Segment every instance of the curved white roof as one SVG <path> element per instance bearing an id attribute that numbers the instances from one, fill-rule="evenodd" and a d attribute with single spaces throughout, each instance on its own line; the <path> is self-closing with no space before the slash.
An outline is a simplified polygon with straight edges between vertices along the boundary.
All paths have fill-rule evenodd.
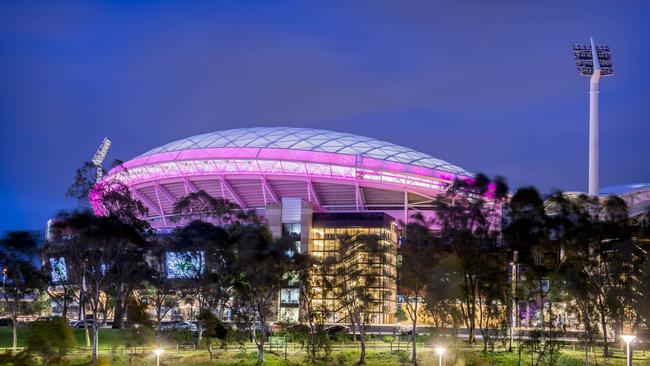
<path id="1" fill-rule="evenodd" d="M 474 175 L 459 167 L 442 160 L 412 149 L 384 141 L 352 134 L 319 129 L 280 127 L 259 127 L 234 129 L 212 132 L 181 139 L 153 149 L 139 156 L 144 157 L 159 153 L 180 151 L 184 150 L 227 147 L 232 148 L 271 148 L 310 151 L 333 153 L 360 156 L 424 167 L 466 176 Z"/>

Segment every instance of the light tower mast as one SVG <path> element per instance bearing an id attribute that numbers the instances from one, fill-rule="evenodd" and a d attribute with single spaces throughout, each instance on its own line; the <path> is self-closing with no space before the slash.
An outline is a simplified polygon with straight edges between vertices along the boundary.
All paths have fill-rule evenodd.
<path id="1" fill-rule="evenodd" d="M 96 152 L 91 161 L 91 162 L 97 169 L 96 177 L 96 181 L 99 182 L 103 175 L 103 169 L 102 164 L 107 154 L 109 147 L 110 149 L 111 141 L 105 137 Z"/>
<path id="2" fill-rule="evenodd" d="M 599 148 L 598 125 L 599 121 L 598 112 L 598 91 L 599 81 L 601 76 L 608 76 L 613 74 L 613 70 L 610 51 L 609 47 L 604 45 L 596 46 L 592 37 L 590 37 L 590 44 L 586 45 L 573 44 L 573 52 L 578 70 L 581 75 L 590 77 L 590 87 L 589 91 L 590 97 L 589 126 L 589 185 L 588 192 L 590 196 L 598 196 L 599 190 Z"/>

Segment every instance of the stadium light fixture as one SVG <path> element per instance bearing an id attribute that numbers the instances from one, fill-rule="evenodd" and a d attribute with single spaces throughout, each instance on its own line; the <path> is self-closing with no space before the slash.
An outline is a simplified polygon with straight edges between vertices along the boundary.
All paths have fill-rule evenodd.
<path id="1" fill-rule="evenodd" d="M 97 175 L 96 180 L 98 181 L 102 178 L 103 172 L 102 164 L 104 160 L 111 145 L 111 141 L 105 137 L 96 152 L 91 161 L 93 165 L 97 168 Z"/>
<path id="2" fill-rule="evenodd" d="M 598 89 L 599 81 L 601 76 L 608 76 L 613 74 L 613 65 L 609 46 L 603 45 L 596 46 L 592 36 L 590 39 L 590 44 L 573 44 L 573 52 L 579 74 L 590 77 L 590 88 L 589 92 L 590 96 L 589 129 L 589 187 L 588 191 L 590 196 L 597 196 L 599 189 L 599 149 L 598 126 Z"/>

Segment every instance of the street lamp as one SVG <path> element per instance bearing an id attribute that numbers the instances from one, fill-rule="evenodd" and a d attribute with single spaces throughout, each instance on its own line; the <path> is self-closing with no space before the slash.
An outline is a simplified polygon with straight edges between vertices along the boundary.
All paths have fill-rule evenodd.
<path id="1" fill-rule="evenodd" d="M 438 354 L 439 358 L 439 366 L 442 366 L 442 358 L 446 350 L 445 348 L 441 346 L 437 346 L 436 348 L 435 346 L 435 352 Z"/>
<path id="2" fill-rule="evenodd" d="M 622 335 L 621 338 L 625 341 L 626 345 L 626 349 L 627 361 L 626 366 L 630 366 L 632 365 L 631 360 L 630 347 L 630 343 L 637 337 L 633 335 Z"/>
<path id="3" fill-rule="evenodd" d="M 164 351 L 164 349 L 155 349 L 153 352 L 155 353 L 157 358 L 156 365 L 156 366 L 160 366 L 160 356 Z"/>
<path id="4" fill-rule="evenodd" d="M 589 133 L 589 196 L 597 196 L 599 192 L 599 149 L 598 126 L 598 90 L 599 80 L 601 76 L 608 76 L 613 74 L 612 60 L 609 46 L 603 45 L 596 46 L 592 37 L 589 44 L 584 45 L 578 44 L 573 44 L 573 52 L 579 74 L 590 77 L 590 90 Z"/>

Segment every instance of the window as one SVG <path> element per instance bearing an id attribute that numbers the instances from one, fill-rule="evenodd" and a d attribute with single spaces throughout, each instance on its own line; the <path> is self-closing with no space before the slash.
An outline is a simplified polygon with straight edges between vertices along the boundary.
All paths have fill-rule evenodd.
<path id="1" fill-rule="evenodd" d="M 281 292 L 281 303 L 284 304 L 298 304 L 299 302 L 299 289 L 290 288 L 288 289 L 282 289 Z"/>

